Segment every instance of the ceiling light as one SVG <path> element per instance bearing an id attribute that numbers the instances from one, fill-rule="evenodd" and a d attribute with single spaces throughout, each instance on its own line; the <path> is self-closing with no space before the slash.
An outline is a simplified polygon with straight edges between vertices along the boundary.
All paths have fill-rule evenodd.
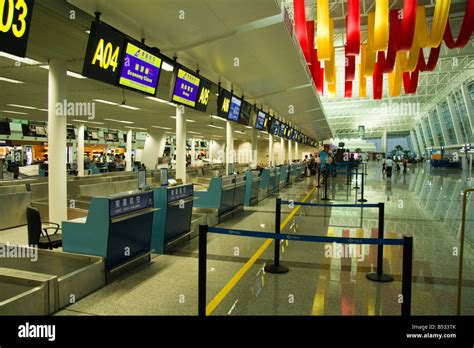
<path id="1" fill-rule="evenodd" d="M 224 127 L 218 126 L 211 124 L 210 124 L 207 126 L 214 128 L 220 129 L 224 129 Z"/>
<path id="2" fill-rule="evenodd" d="M 168 127 L 156 126 L 152 126 L 150 127 L 155 128 L 167 130 L 171 130 L 173 128 Z"/>
<path id="3" fill-rule="evenodd" d="M 90 34 L 90 30 L 88 30 L 84 31 L 88 34 Z"/>
<path id="4" fill-rule="evenodd" d="M 27 115 L 27 113 L 14 111 L 2 110 L 4 111 L 0 111 L 4 113 L 18 114 L 23 115 Z"/>
<path id="5" fill-rule="evenodd" d="M 132 129 L 141 130 L 145 130 L 146 132 L 147 128 L 133 127 L 129 126 L 125 126 L 125 128 Z"/>
<path id="6" fill-rule="evenodd" d="M 246 134 L 246 133 L 240 130 L 233 131 L 236 133 L 242 134 Z"/>
<path id="7" fill-rule="evenodd" d="M 254 128 L 251 126 L 245 126 L 245 128 L 252 129 Z"/>
<path id="8" fill-rule="evenodd" d="M 211 119 L 213 120 L 216 119 L 224 122 L 228 121 L 226 119 L 213 115 L 211 115 Z"/>
<path id="9" fill-rule="evenodd" d="M 4 77 L 0 77 L 0 81 L 1 81 L 17 84 L 23 84 L 26 82 L 21 81 L 8 78 Z"/>
<path id="10" fill-rule="evenodd" d="M 194 123 L 197 121 L 190 119 L 186 119 L 186 122 Z"/>
<path id="11" fill-rule="evenodd" d="M 202 133 L 191 131 L 186 132 L 192 134 L 202 135 Z"/>
<path id="12" fill-rule="evenodd" d="M 67 72 L 67 76 L 68 76 L 79 79 L 87 79 L 86 77 L 78 73 L 71 71 L 68 70 Z"/>
<path id="13" fill-rule="evenodd" d="M 126 108 L 132 110 L 140 110 L 140 108 L 130 106 L 122 104 L 117 106 L 120 106 L 118 107 Z"/>
<path id="14" fill-rule="evenodd" d="M 37 61 L 29 58 L 27 58 L 19 57 L 14 55 L 3 52 L 0 52 L 0 56 L 26 64 L 31 65 L 37 65 L 41 63 Z"/>
<path id="15" fill-rule="evenodd" d="M 47 112 L 50 110 L 46 109 L 39 109 L 37 110 Z"/>
<path id="16" fill-rule="evenodd" d="M 132 124 L 135 122 L 128 121 L 118 120 L 116 119 L 104 118 L 104 120 L 115 122 L 126 124 Z"/>
<path id="17" fill-rule="evenodd" d="M 176 119 L 176 116 L 170 116 L 170 118 L 175 119 Z"/>
<path id="18" fill-rule="evenodd" d="M 105 104 L 117 106 L 118 104 L 114 102 L 109 101 L 100 99 L 93 99 L 93 101 Z"/>
<path id="19" fill-rule="evenodd" d="M 162 65 L 162 68 L 163 70 L 171 72 L 174 71 L 174 66 L 165 61 L 164 61 Z"/>
<path id="20" fill-rule="evenodd" d="M 144 97 L 147 99 L 151 100 L 165 104 L 167 104 L 171 106 L 176 106 L 176 104 L 170 102 L 160 98 L 148 96 L 149 97 Z"/>
<path id="21" fill-rule="evenodd" d="M 83 123 L 87 123 L 96 124 L 103 125 L 106 123 L 94 121 L 81 120 L 77 119 L 72 119 L 71 121 Z"/>
<path id="22" fill-rule="evenodd" d="M 38 108 L 35 107 L 27 106 L 15 104 L 7 104 L 8 106 L 15 107 L 19 108 L 30 109 L 34 110 Z"/>

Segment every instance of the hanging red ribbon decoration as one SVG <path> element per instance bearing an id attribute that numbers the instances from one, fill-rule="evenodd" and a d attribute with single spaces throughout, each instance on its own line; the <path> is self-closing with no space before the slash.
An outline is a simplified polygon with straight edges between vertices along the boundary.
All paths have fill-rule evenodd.
<path id="1" fill-rule="evenodd" d="M 294 13 L 295 29 L 296 34 L 306 60 L 309 64 L 310 60 L 310 49 L 308 39 L 308 34 L 306 22 L 305 5 L 304 0 L 293 0 L 294 9 Z"/>
<path id="2" fill-rule="evenodd" d="M 416 93 L 417 88 L 418 84 L 419 71 L 417 67 L 412 73 L 408 72 L 404 72 L 403 75 L 403 82 L 405 94 L 412 94 Z"/>
<path id="3" fill-rule="evenodd" d="M 345 81 L 345 85 L 344 96 L 347 98 L 351 98 L 352 96 L 352 89 L 353 81 L 351 80 L 349 81 Z"/>
<path id="4" fill-rule="evenodd" d="M 345 81 L 353 81 L 355 77 L 355 69 L 356 57 L 352 55 L 348 55 L 347 50 L 347 45 L 345 48 Z"/>
<path id="5" fill-rule="evenodd" d="M 468 43 L 471 36 L 474 31 L 474 0 L 468 0 L 468 2 L 464 16 L 460 31 L 456 40 L 453 39 L 452 34 L 450 23 L 448 18 L 444 34 L 444 40 L 447 47 L 451 49 L 456 48 L 463 48 Z"/>
<path id="6" fill-rule="evenodd" d="M 348 7 L 346 19 L 346 32 L 347 36 L 346 51 L 346 56 L 354 56 L 359 54 L 360 50 L 360 0 L 348 0 Z"/>
<path id="7" fill-rule="evenodd" d="M 429 56 L 428 61 L 426 64 L 423 53 L 423 49 L 420 48 L 420 51 L 418 59 L 417 67 L 416 69 L 422 72 L 429 71 L 433 71 L 436 67 L 436 66 L 439 56 L 441 45 L 441 43 L 438 47 L 430 49 L 430 53 Z"/>
<path id="8" fill-rule="evenodd" d="M 311 72 L 319 95 L 323 96 L 324 88 L 324 68 L 322 68 L 320 62 L 317 58 L 317 50 L 314 50 L 314 60 L 312 66 Z"/>
<path id="9" fill-rule="evenodd" d="M 383 85 L 383 68 L 385 64 L 385 55 L 383 51 L 379 51 L 381 52 L 378 52 L 377 63 L 376 63 L 373 75 L 373 99 L 378 100 L 378 99 L 382 99 Z"/>
<path id="10" fill-rule="evenodd" d="M 315 22 L 313 21 L 307 21 L 306 23 L 307 33 L 309 52 L 309 61 L 307 61 L 308 65 L 310 66 L 310 70 L 311 70 L 311 66 L 314 62 L 315 59 L 318 59 L 314 56 L 315 52 L 314 48 L 315 46 Z"/>
<path id="11" fill-rule="evenodd" d="M 390 29 L 389 36 L 389 41 L 388 45 L 387 54 L 384 61 L 383 69 L 383 73 L 389 73 L 393 71 L 397 54 L 399 47 L 399 43 L 401 39 L 401 34 L 402 22 L 399 16 L 399 10 L 391 10 L 389 16 Z"/>
<path id="12" fill-rule="evenodd" d="M 417 6 L 417 0 L 404 0 L 403 12 L 399 13 L 398 19 L 402 21 L 401 26 L 401 31 L 400 40 L 398 44 L 398 50 L 408 51 L 412 48 L 413 41 L 415 34 L 416 16 Z"/>

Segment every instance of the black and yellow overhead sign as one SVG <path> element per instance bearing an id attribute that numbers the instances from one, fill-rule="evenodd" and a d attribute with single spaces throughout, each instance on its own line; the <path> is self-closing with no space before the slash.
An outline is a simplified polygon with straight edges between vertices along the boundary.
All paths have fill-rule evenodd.
<path id="1" fill-rule="evenodd" d="M 0 51 L 12 54 L 21 57 L 25 57 L 27 47 L 29 32 L 34 4 L 34 0 L 0 0 Z"/>
<path id="2" fill-rule="evenodd" d="M 201 111 L 201 112 L 205 112 L 207 111 L 207 107 L 209 103 L 211 95 L 211 89 L 212 85 L 211 81 L 208 80 L 204 78 L 201 78 L 200 88 L 199 88 L 197 101 L 195 107 L 195 109 Z"/>
<path id="3" fill-rule="evenodd" d="M 90 78 L 111 84 L 116 85 L 118 81 L 123 54 L 125 39 L 125 35 L 103 23 L 97 22 L 92 22 L 82 75 Z"/>

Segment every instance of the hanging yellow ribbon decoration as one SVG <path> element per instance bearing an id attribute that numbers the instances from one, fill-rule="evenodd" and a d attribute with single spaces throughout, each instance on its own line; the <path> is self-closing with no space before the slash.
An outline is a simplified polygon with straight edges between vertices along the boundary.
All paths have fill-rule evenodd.
<path id="1" fill-rule="evenodd" d="M 366 52 L 367 47 L 366 44 L 362 44 L 361 47 L 361 62 L 358 66 L 359 72 L 359 98 L 366 98 L 366 78 L 364 75 L 365 68 L 364 63 Z"/>
<path id="2" fill-rule="evenodd" d="M 329 51 L 330 53 L 330 59 L 325 61 L 324 63 L 325 71 L 325 79 L 327 84 L 333 84 L 335 90 L 336 78 L 335 53 L 334 44 L 334 43 L 332 39 L 330 41 Z M 332 18 L 330 18 L 329 23 L 329 34 L 330 38 L 333 38 L 334 23 Z"/>
<path id="3" fill-rule="evenodd" d="M 445 29 L 449 14 L 451 0 L 437 0 L 435 6 L 431 29 L 431 33 L 428 33 L 426 22 L 426 14 L 424 6 L 418 6 L 417 10 L 416 27 L 416 34 L 420 47 L 425 48 L 433 48 L 438 47 L 443 39 Z"/>
<path id="4" fill-rule="evenodd" d="M 397 55 L 395 65 L 393 71 L 389 73 L 388 77 L 389 95 L 391 97 L 396 97 L 401 95 L 401 91 L 402 83 L 403 72 L 400 66 L 400 59 L 398 53 Z"/>
<path id="5" fill-rule="evenodd" d="M 367 34 L 372 36 L 372 40 L 373 45 L 372 47 L 374 51 L 384 51 L 388 48 L 389 30 L 389 4 L 388 0 L 376 0 L 375 9 L 375 15 L 374 26 L 372 32 L 369 31 Z"/>
<path id="6" fill-rule="evenodd" d="M 331 41 L 333 44 L 333 37 L 330 32 L 330 22 L 328 0 L 318 0 L 317 3 L 317 53 L 319 61 L 327 61 L 331 59 Z"/>
<path id="7" fill-rule="evenodd" d="M 364 68 L 363 75 L 367 77 L 373 75 L 375 67 L 376 57 L 376 52 L 374 49 L 374 44 L 373 40 L 374 38 L 372 34 L 374 31 L 375 18 L 375 14 L 372 12 L 368 14 L 368 28 L 367 43 L 365 51 L 361 53 L 361 61 Z"/>

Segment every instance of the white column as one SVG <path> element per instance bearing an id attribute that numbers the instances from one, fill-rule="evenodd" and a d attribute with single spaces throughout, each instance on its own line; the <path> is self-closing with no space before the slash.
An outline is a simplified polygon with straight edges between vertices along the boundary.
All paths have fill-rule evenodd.
<path id="1" fill-rule="evenodd" d="M 288 161 L 290 165 L 292 161 L 292 141 L 290 140 L 288 140 Z"/>
<path id="2" fill-rule="evenodd" d="M 84 175 L 84 134 L 85 128 L 84 124 L 80 124 L 78 128 L 77 147 L 76 158 L 77 168 L 77 172 L 79 177 L 83 177 Z"/>
<path id="3" fill-rule="evenodd" d="M 384 153 L 388 152 L 387 151 L 387 132 L 388 131 L 384 130 L 381 139 L 381 151 Z"/>
<path id="4" fill-rule="evenodd" d="M 209 146 L 208 151 L 208 157 L 211 164 L 213 163 L 213 145 L 214 139 L 213 141 L 212 139 L 208 141 Z"/>
<path id="5" fill-rule="evenodd" d="M 268 154 L 269 160 L 267 161 L 269 161 L 268 165 L 270 166 L 274 166 L 274 158 L 273 160 L 274 154 L 273 135 L 271 134 L 269 134 L 269 156 Z"/>
<path id="6" fill-rule="evenodd" d="M 301 159 L 299 155 L 299 144 L 296 140 L 295 143 L 295 159 L 297 160 Z"/>
<path id="7" fill-rule="evenodd" d="M 464 141 L 460 127 L 460 121 L 456 112 L 455 113 L 452 97 L 448 95 L 447 98 L 448 108 L 452 122 L 454 127 L 456 139 L 457 140 L 456 144 L 463 144 L 465 142 Z M 448 143 L 447 141 L 446 144 Z"/>
<path id="8" fill-rule="evenodd" d="M 410 133 L 410 139 L 413 146 L 413 152 L 418 153 L 420 156 L 421 154 L 421 152 L 418 146 L 414 130 L 411 130 Z"/>
<path id="9" fill-rule="evenodd" d="M 176 108 L 176 179 L 181 179 L 183 183 L 186 183 L 186 123 L 184 115 L 184 107 L 178 105 Z"/>
<path id="10" fill-rule="evenodd" d="M 49 135 L 48 140 L 48 179 L 49 221 L 57 223 L 67 220 L 67 179 L 66 162 L 67 158 L 66 149 L 66 129 L 67 121 L 66 117 L 57 115 L 56 112 L 58 103 L 62 104 L 67 97 L 66 72 L 66 64 L 64 60 L 51 59 L 49 63 L 48 86 L 48 131 Z M 44 216 L 42 220 L 47 220 Z"/>
<path id="11" fill-rule="evenodd" d="M 126 171 L 132 171 L 132 130 L 128 130 L 127 133 L 126 152 Z"/>
<path id="12" fill-rule="evenodd" d="M 158 158 L 163 156 L 166 143 L 166 134 L 162 131 L 157 130 L 147 134 L 141 158 L 141 162 L 149 169 L 155 169 L 158 163 Z M 170 158 L 172 158 L 173 154 L 170 154 Z"/>
<path id="13" fill-rule="evenodd" d="M 285 140 L 282 136 L 280 139 L 280 161 L 279 161 L 282 166 L 285 162 Z"/>
<path id="14" fill-rule="evenodd" d="M 441 109 L 438 103 L 436 106 L 436 114 L 440 123 L 440 125 L 445 145 L 449 145 L 450 143 L 450 141 L 446 126 L 446 122 L 445 124 L 444 119 L 442 116 Z"/>
<path id="15" fill-rule="evenodd" d="M 429 126 L 431 130 L 431 134 L 433 135 L 434 146 L 436 147 L 440 147 L 441 145 L 438 138 L 436 130 L 434 126 L 434 121 L 432 120 L 430 115 L 428 113 L 428 118 L 427 116 Z M 444 143 L 449 144 L 449 139 L 447 139 L 448 141 Z"/>
<path id="16" fill-rule="evenodd" d="M 257 131 L 254 127 L 251 132 L 251 159 L 250 157 L 251 162 L 250 167 L 252 169 L 256 169 L 257 165 L 257 146 L 258 140 L 257 135 Z"/>
<path id="17" fill-rule="evenodd" d="M 420 149 L 420 154 L 424 154 L 426 150 L 423 143 L 423 140 L 421 132 L 421 125 L 420 125 L 416 127 L 415 131 L 418 141 L 418 142 Z"/>
<path id="18" fill-rule="evenodd" d="M 191 166 L 194 166 L 195 164 L 195 152 L 196 154 L 195 147 L 195 140 L 194 138 L 190 140 L 191 142 Z"/>
<path id="19" fill-rule="evenodd" d="M 426 142 L 426 146 L 429 148 L 434 146 L 433 145 L 431 142 L 426 124 L 422 118 L 421 123 L 421 129 L 423 133 L 424 138 Z"/>
<path id="20" fill-rule="evenodd" d="M 229 164 L 233 164 L 234 162 L 234 124 L 233 122 L 228 120 L 227 122 L 226 120 L 226 168 L 227 170 Z"/>
<path id="21" fill-rule="evenodd" d="M 473 129 L 474 131 L 474 106 L 471 101 L 470 94 L 468 90 L 467 85 L 463 84 L 462 83 L 461 90 L 466 107 L 469 118 L 471 129 Z"/>

